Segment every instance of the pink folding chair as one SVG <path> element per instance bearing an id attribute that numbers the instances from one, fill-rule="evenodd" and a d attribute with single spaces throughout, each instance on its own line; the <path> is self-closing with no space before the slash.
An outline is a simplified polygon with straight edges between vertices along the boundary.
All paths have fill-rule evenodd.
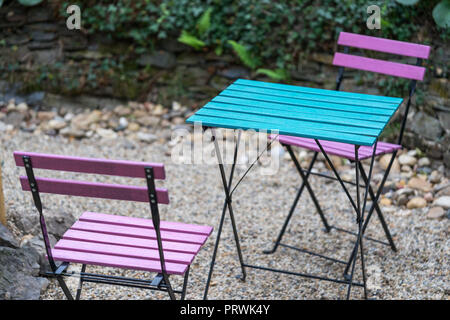
<path id="1" fill-rule="evenodd" d="M 397 143 L 378 142 L 376 148 L 376 155 L 392 154 L 390 161 L 376 194 L 370 185 L 368 189 L 372 202 L 362 229 L 363 234 L 367 227 L 373 212 L 375 209 L 389 243 L 367 237 L 367 239 L 390 246 L 392 250 L 396 251 L 395 245 L 379 205 L 378 201 L 398 150 L 402 148 L 401 144 L 406 124 L 412 96 L 414 95 L 417 81 L 423 80 L 426 69 L 421 66 L 423 60 L 429 57 L 430 47 L 425 45 L 411 43 L 344 32 L 340 32 L 338 40 L 338 45 L 344 46 L 344 53 L 336 52 L 332 63 L 339 67 L 335 90 L 339 90 L 343 80 L 344 68 L 349 68 L 378 73 L 406 79 L 410 79 L 410 88 L 406 108 L 401 122 L 401 126 Z M 311 174 L 334 180 L 339 182 L 348 196 L 349 194 L 345 184 L 356 185 L 354 182 L 342 180 L 327 154 L 332 154 L 354 162 L 355 158 L 354 145 L 350 144 L 320 140 L 320 146 L 312 139 L 281 135 L 277 137 L 279 141 L 288 151 L 298 171 L 302 170 L 305 174 L 306 180 Z M 398 55 L 417 58 L 416 65 L 412 65 L 387 61 L 348 54 L 350 47 L 366 50 L 370 50 Z M 263 251 L 267 254 L 275 253 L 279 245 L 292 248 L 291 246 L 280 243 L 305 186 L 304 181 L 299 188 L 293 203 L 272 249 Z M 307 170 L 301 168 L 297 159 L 292 150 L 292 146 L 300 147 L 315 151 L 312 160 Z M 313 191 L 308 187 L 309 193 L 325 227 L 326 233 L 332 229 L 356 235 L 352 232 L 335 226 L 330 226 Z M 312 171 L 319 152 L 322 152 L 336 177 Z M 372 157 L 373 147 L 361 146 L 358 153 L 359 161 Z M 356 252 L 354 247 L 345 269 L 344 276 L 348 278 L 348 270 Z M 361 162 L 358 161 L 362 178 L 367 184 L 367 175 Z M 295 248 L 299 250 L 309 252 L 303 249 Z"/>
<path id="2" fill-rule="evenodd" d="M 88 282 L 126 286 L 167 292 L 171 299 L 175 299 L 175 293 L 180 294 L 181 299 L 185 299 L 190 266 L 202 246 L 212 232 L 212 227 L 195 225 L 176 222 L 160 221 L 158 204 L 169 204 L 168 190 L 155 187 L 155 179 L 165 179 L 164 164 L 73 157 L 25 152 L 14 152 L 15 161 L 17 166 L 25 167 L 26 175 L 19 178 L 24 191 L 31 191 L 35 205 L 40 215 L 40 223 L 47 255 L 51 270 L 47 275 L 56 277 L 66 297 L 72 301 L 73 297 L 62 276 L 73 276 L 66 271 L 70 263 L 82 264 L 79 286 L 75 298 L 80 299 L 83 282 Z M 51 248 L 40 197 L 40 193 L 143 202 L 149 202 L 152 219 L 140 218 L 93 212 L 84 212 L 78 220 L 68 229 L 60 240 Z M 133 186 L 35 177 L 34 172 L 35 168 L 71 172 L 106 175 L 146 179 L 146 186 Z M 145 271 L 157 274 L 153 279 L 140 279 L 85 272 L 87 265 L 92 265 Z M 173 290 L 169 278 L 173 275 L 185 275 L 182 290 Z"/>

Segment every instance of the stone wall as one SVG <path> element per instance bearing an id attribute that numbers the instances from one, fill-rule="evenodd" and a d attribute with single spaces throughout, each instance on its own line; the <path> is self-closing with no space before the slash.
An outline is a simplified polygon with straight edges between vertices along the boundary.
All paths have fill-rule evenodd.
<path id="1" fill-rule="evenodd" d="M 177 101 L 193 110 L 202 105 L 236 78 L 269 79 L 259 76 L 241 65 L 236 57 L 227 54 L 220 56 L 208 51 L 195 51 L 173 39 L 159 42 L 151 53 L 136 54 L 132 43 L 116 42 L 103 35 L 89 35 L 82 31 L 69 31 L 50 0 L 39 6 L 27 8 L 15 3 L 0 8 L 0 99 L 5 107 L 12 97 L 17 103 L 25 102 L 33 108 L 48 109 L 64 107 L 69 109 L 84 108 L 113 108 L 127 100 L 157 102 L 168 108 Z M 433 67 L 433 61 L 448 61 L 448 44 L 441 48 L 433 48 L 433 55 L 428 67 L 426 80 L 418 85 L 424 96 L 420 104 L 414 98 L 404 141 L 405 146 L 419 148 L 433 158 L 443 159 L 446 166 L 450 167 L 450 106 L 448 101 L 449 81 L 444 76 L 448 71 Z M 315 53 L 300 61 L 296 70 L 291 71 L 291 83 L 333 89 L 337 69 L 331 65 L 332 58 L 331 54 Z M 356 80 L 355 73 L 348 72 L 343 89 L 376 94 L 381 94 L 380 88 L 375 85 L 376 78 L 369 81 Z M 386 139 L 394 141 L 393 136 Z"/>

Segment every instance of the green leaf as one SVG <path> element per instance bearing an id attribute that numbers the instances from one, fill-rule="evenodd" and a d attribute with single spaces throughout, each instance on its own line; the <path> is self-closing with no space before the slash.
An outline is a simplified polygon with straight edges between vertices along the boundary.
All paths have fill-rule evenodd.
<path id="1" fill-rule="evenodd" d="M 200 35 L 206 32 L 210 28 L 211 24 L 211 14 L 213 9 L 210 7 L 205 11 L 199 19 L 197 23 L 197 28 L 198 30 Z"/>
<path id="2" fill-rule="evenodd" d="M 25 6 L 34 6 L 42 2 L 44 0 L 18 0 L 19 3 Z"/>
<path id="3" fill-rule="evenodd" d="M 228 42 L 232 47 L 235 52 L 239 57 L 244 64 L 252 69 L 256 68 L 259 64 L 259 59 L 256 58 L 247 48 L 233 40 L 228 40 Z"/>
<path id="4" fill-rule="evenodd" d="M 256 72 L 258 74 L 263 74 L 269 77 L 274 80 L 280 81 L 285 80 L 288 78 L 288 74 L 287 74 L 286 70 L 282 69 L 271 70 L 269 69 L 259 68 L 261 69 L 257 69 Z"/>
<path id="5" fill-rule="evenodd" d="M 192 47 L 198 50 L 204 47 L 205 47 L 205 43 L 191 34 L 184 30 L 182 30 L 182 34 L 181 35 L 178 39 L 179 42 L 183 43 Z"/>
<path id="6" fill-rule="evenodd" d="M 3 1 L 4 0 L 0 0 L 0 9 L 2 7 Z"/>
<path id="7" fill-rule="evenodd" d="M 443 28 L 448 28 L 450 25 L 450 0 L 443 0 L 434 7 L 432 14 L 434 19 L 437 25 Z"/>
<path id="8" fill-rule="evenodd" d="M 397 0 L 395 1 L 403 5 L 411 6 L 416 4 L 419 0 Z"/>
<path id="9" fill-rule="evenodd" d="M 221 46 L 219 46 L 215 48 L 215 53 L 217 56 L 221 56 L 223 52 L 223 47 Z"/>

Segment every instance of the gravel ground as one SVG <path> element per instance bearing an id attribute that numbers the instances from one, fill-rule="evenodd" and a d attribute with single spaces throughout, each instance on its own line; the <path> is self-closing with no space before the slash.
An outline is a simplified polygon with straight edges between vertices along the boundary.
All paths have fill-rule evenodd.
<path id="1" fill-rule="evenodd" d="M 115 159 L 162 162 L 166 165 L 167 180 L 156 184 L 168 188 L 171 202 L 168 206 L 160 205 L 162 219 L 218 226 L 224 196 L 218 168 L 213 165 L 180 165 L 172 163 L 167 143 L 156 142 L 150 145 L 128 140 L 121 137 L 114 140 L 85 139 L 80 141 L 19 132 L 12 135 L 6 134 L 0 137 L 0 158 L 4 161 L 3 172 L 7 211 L 15 210 L 22 214 L 36 214 L 30 195 L 25 195 L 19 188 L 18 177 L 24 173 L 14 165 L 12 151 L 18 150 Z M 390 207 L 385 209 L 385 215 L 399 251 L 395 254 L 390 248 L 373 242 L 365 241 L 369 296 L 376 299 L 449 299 L 450 244 L 448 219 L 429 220 L 422 209 L 409 210 Z M 233 199 L 236 221 L 239 229 L 245 261 L 249 263 L 340 278 L 342 265 L 325 262 L 321 259 L 282 247 L 273 255 L 262 255 L 262 250 L 270 248 L 288 211 L 299 182 L 298 175 L 291 162 L 283 158 L 279 172 L 271 176 L 260 175 L 257 167 L 241 184 Z M 208 299 L 344 299 L 346 292 L 345 285 L 249 269 L 246 283 L 236 279 L 240 272 L 230 221 L 227 217 Z M 322 231 L 321 222 L 306 191 L 284 238 L 284 242 L 340 258 L 345 260 L 350 252 L 353 236 L 334 231 L 328 234 Z M 43 194 L 42 199 L 46 210 L 54 210 L 61 207 L 77 216 L 86 210 L 142 217 L 150 217 L 148 205 L 114 201 L 73 198 Z M 324 183 L 324 180 L 313 176 L 310 181 L 330 222 L 348 229 L 357 230 L 357 225 L 347 199 L 337 183 Z M 81 299 L 168 299 L 166 294 L 136 289 L 86 283 Z M 216 233 L 215 231 L 196 258 L 191 268 L 187 299 L 202 299 Z M 98 267 L 91 267 L 87 270 L 117 275 L 148 277 L 153 275 L 146 273 Z M 64 299 L 62 291 L 53 279 L 41 299 Z M 381 239 L 384 235 L 378 220 L 374 218 L 368 229 L 368 235 Z M 362 298 L 362 289 L 354 288 L 352 298 Z M 68 279 L 69 286 L 74 291 L 77 286 L 77 279 Z M 176 286 L 181 286 L 183 278 L 174 276 L 172 282 Z M 108 182 L 126 182 L 130 180 L 119 178 L 106 178 Z M 167 136 L 170 132 L 162 130 L 154 133 L 161 137 Z M 361 279 L 359 264 L 355 272 L 357 280 Z M 44 176 L 59 177 L 53 173 L 45 172 Z M 238 168 L 237 173 L 242 174 L 245 168 Z M 65 177 L 74 177 L 73 173 L 65 173 Z M 72 269 L 78 270 L 82 266 L 74 265 Z M 93 177 L 79 175 L 77 179 Z"/>

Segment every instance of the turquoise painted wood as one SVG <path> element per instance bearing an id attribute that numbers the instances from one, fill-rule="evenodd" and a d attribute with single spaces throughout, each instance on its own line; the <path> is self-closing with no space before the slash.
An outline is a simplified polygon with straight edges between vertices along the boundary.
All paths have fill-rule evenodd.
<path id="1" fill-rule="evenodd" d="M 332 96 L 308 93 L 300 93 L 281 90 L 276 89 L 262 88 L 257 88 L 250 86 L 232 84 L 224 91 L 220 94 L 226 95 L 225 94 L 232 90 L 234 92 L 229 95 L 235 95 L 241 92 L 247 93 L 251 93 L 276 97 L 280 98 L 301 99 L 312 101 L 343 104 L 354 106 L 375 107 L 379 109 L 385 109 L 390 110 L 395 109 L 395 104 L 375 101 L 370 101 L 359 99 L 348 98 L 336 96 Z"/>
<path id="2" fill-rule="evenodd" d="M 372 122 L 379 122 L 383 123 L 389 120 L 389 116 L 377 115 L 363 113 L 358 113 L 346 111 L 340 111 L 322 108 L 321 104 L 319 103 L 315 106 L 290 105 L 279 103 L 275 103 L 263 101 L 258 101 L 258 106 L 255 108 L 259 108 L 272 110 L 289 111 L 301 115 L 314 115 L 334 117 L 337 121 L 340 120 L 346 123 L 350 120 L 363 120 Z M 218 95 L 211 102 L 219 102 L 249 107 L 253 107 L 256 103 L 252 100 L 241 98 L 237 98 L 222 96 Z M 316 104 L 311 101 L 310 105 Z"/>
<path id="3" fill-rule="evenodd" d="M 252 93 L 248 93 L 243 91 L 239 92 L 234 90 L 226 89 L 219 95 L 235 97 L 239 97 L 247 99 L 255 100 L 255 105 L 259 101 L 263 101 L 280 103 L 294 105 L 294 106 L 298 104 L 305 105 L 309 105 L 321 108 L 335 110 L 341 110 L 360 113 L 366 113 L 378 115 L 384 115 L 389 116 L 391 113 L 391 111 L 385 109 L 351 105 L 346 104 L 330 103 L 325 101 L 309 100 L 291 98 L 287 97 L 273 96 Z"/>
<path id="4" fill-rule="evenodd" d="M 305 87 L 291 85 L 275 83 L 253 80 L 242 79 L 238 79 L 233 83 L 243 85 L 258 87 L 283 90 L 296 92 L 309 93 L 332 96 L 345 97 L 355 99 L 359 99 L 373 101 L 383 102 L 402 103 L 402 98 L 382 96 L 363 94 L 362 93 L 344 92 L 337 91 L 317 88 Z"/>
<path id="5" fill-rule="evenodd" d="M 285 135 L 362 145 L 372 146 L 402 102 L 403 98 L 397 98 L 320 89 L 250 80 L 238 79 L 193 115 L 187 119 L 187 123 L 201 123 L 203 126 L 262 131 L 274 131 L 280 134 Z"/>
<path id="6" fill-rule="evenodd" d="M 196 113 L 200 115 L 219 117 L 240 120 L 256 121 L 280 126 L 289 125 L 315 129 L 320 125 L 320 129 L 336 132 L 353 133 L 358 134 L 362 132 L 361 127 L 349 126 L 344 124 L 338 125 L 322 122 L 298 120 L 291 118 L 284 117 L 281 112 L 274 113 L 257 111 L 252 111 L 246 110 L 238 111 L 237 108 L 226 110 L 227 106 L 226 105 L 222 108 L 216 109 L 209 107 L 210 104 L 208 104 Z M 374 136 L 379 134 L 381 130 L 364 127 L 364 135 L 372 135 Z"/>
<path id="7" fill-rule="evenodd" d="M 328 123 L 346 125 L 351 121 L 354 126 L 358 126 L 370 128 L 380 129 L 384 127 L 384 122 L 376 121 L 369 121 L 356 119 L 352 119 L 336 116 L 331 116 L 325 113 L 316 115 L 317 114 L 310 114 L 297 111 L 293 108 L 288 106 L 288 110 L 269 108 L 256 107 L 247 105 L 232 104 L 213 101 L 203 107 L 203 109 L 212 109 L 233 111 L 250 113 L 273 116 L 275 111 L 278 117 L 297 120 L 320 121 L 325 121 Z"/>

